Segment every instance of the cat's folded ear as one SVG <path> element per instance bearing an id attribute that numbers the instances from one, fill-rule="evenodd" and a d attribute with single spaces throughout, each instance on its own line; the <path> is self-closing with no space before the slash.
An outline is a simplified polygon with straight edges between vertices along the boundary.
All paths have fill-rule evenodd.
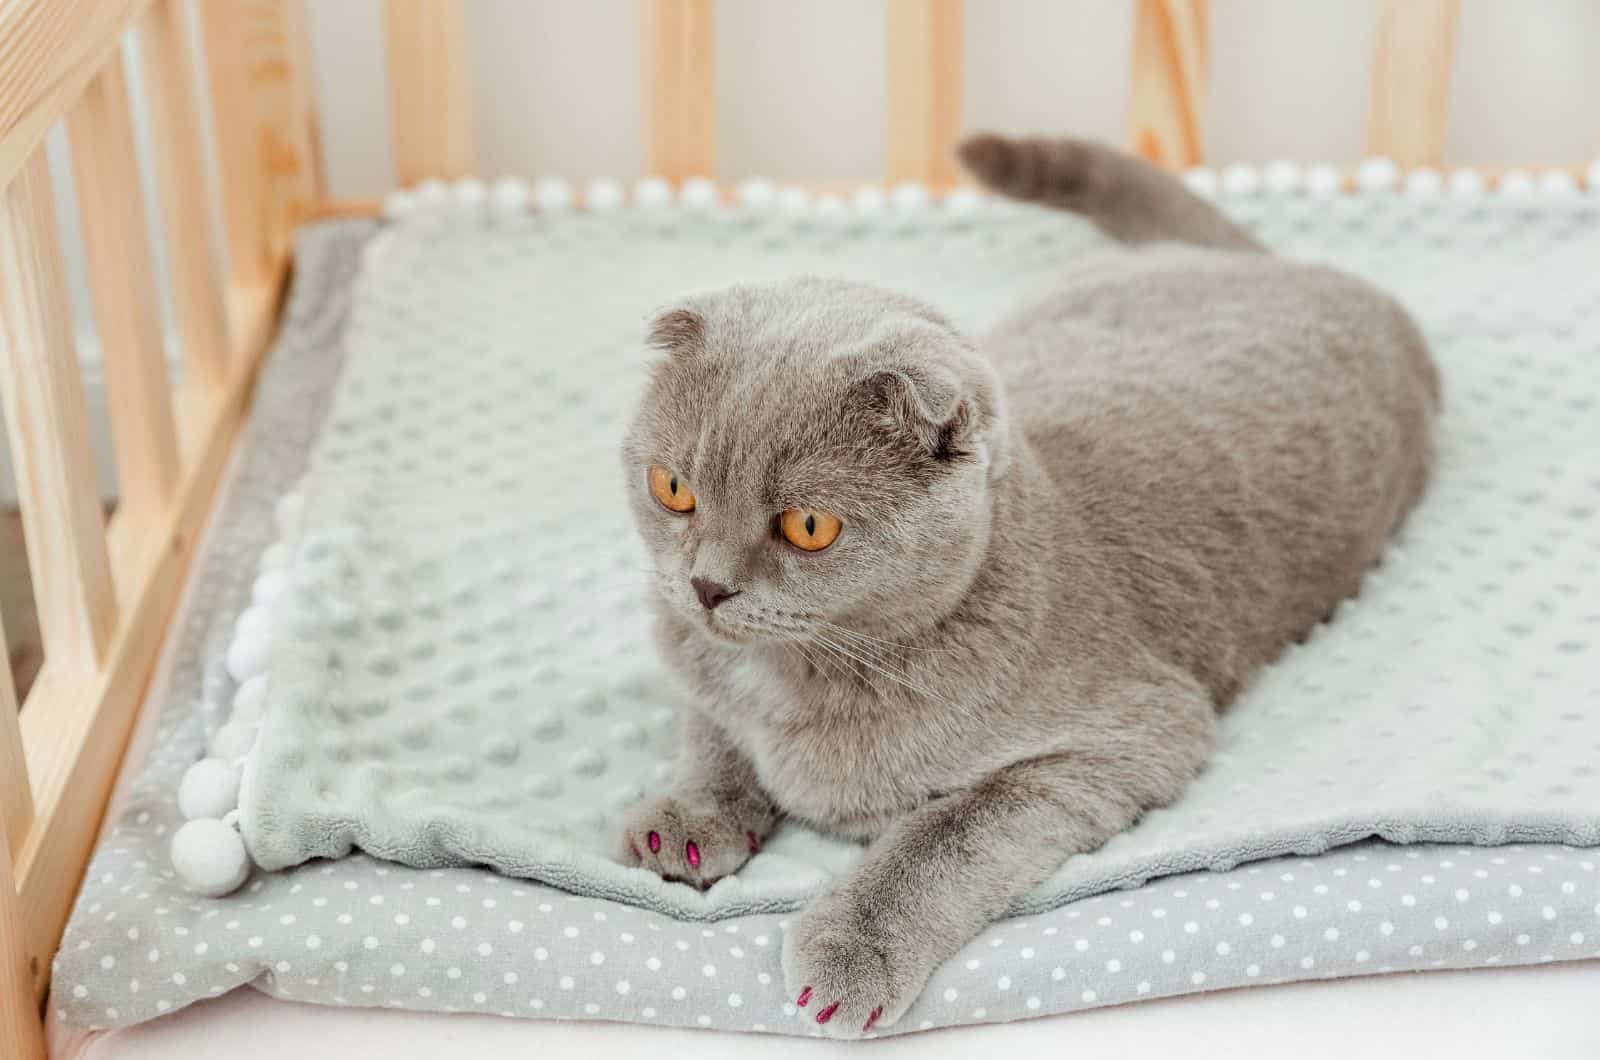
<path id="1" fill-rule="evenodd" d="M 1002 469 L 1006 455 L 1003 432 L 997 429 L 1002 414 L 1000 386 L 986 363 L 964 372 L 939 363 L 892 362 L 872 367 L 860 380 L 857 391 L 897 429 L 913 437 L 930 458 L 944 463 L 971 456 L 981 444 L 995 473 Z"/>
<path id="2" fill-rule="evenodd" d="M 701 314 L 687 307 L 679 306 L 664 311 L 655 316 L 649 326 L 646 343 L 676 359 L 697 355 L 705 350 L 705 319 Z"/>

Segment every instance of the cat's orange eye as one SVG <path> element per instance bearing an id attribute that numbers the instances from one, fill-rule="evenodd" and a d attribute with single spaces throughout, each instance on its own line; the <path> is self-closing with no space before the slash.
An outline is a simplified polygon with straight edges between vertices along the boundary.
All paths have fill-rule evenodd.
<path id="1" fill-rule="evenodd" d="M 659 466 L 651 466 L 648 472 L 648 483 L 654 497 L 662 506 L 675 513 L 686 514 L 693 511 L 696 506 L 696 498 L 688 486 L 676 472 Z"/>
<path id="2" fill-rule="evenodd" d="M 842 529 L 842 521 L 836 516 L 825 511 L 810 509 L 789 509 L 782 513 L 779 520 L 781 532 L 787 541 L 804 551 L 813 552 L 823 550 L 833 543 Z"/>
<path id="3" fill-rule="evenodd" d="M 674 511 L 683 516 L 694 510 L 694 492 L 686 481 L 678 477 L 678 471 L 670 471 L 666 468 L 650 468 L 650 491 L 667 511 Z"/>

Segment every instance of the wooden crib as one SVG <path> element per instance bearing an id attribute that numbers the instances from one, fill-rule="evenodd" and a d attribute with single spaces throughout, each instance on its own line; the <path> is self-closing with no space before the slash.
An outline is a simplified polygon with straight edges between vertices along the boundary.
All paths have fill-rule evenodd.
<path id="1" fill-rule="evenodd" d="M 42 1056 L 40 1012 L 52 957 L 91 849 L 130 728 L 249 401 L 255 372 L 272 338 L 297 224 L 316 217 L 377 212 L 377 203 L 333 203 L 322 190 L 303 10 L 295 0 L 201 0 L 196 27 L 183 0 L 10 0 L 0 19 L 0 382 L 47 662 L 19 711 L 9 669 L 0 677 L 0 1056 Z M 397 171 L 402 183 L 472 174 L 475 168 L 461 0 L 386 0 L 386 24 Z M 939 192 L 959 180 L 950 149 L 960 127 L 961 0 L 887 0 L 887 182 L 918 181 Z M 1448 78 L 1460 0 L 1383 0 L 1369 100 L 1368 151 L 1405 169 L 1437 164 L 1443 143 Z M 717 174 L 711 0 L 641 0 L 646 47 L 644 143 L 648 170 L 674 181 Z M 1207 0 L 1137 0 L 1128 134 L 1131 147 L 1170 168 L 1202 162 L 1207 54 Z M 107 520 L 94 482 L 83 389 L 43 138 L 62 119 L 68 127 L 95 314 L 102 342 L 121 496 Z M 122 43 L 129 30 L 137 35 L 182 356 L 179 384 L 169 387 Z M 205 172 L 205 123 L 213 128 L 222 200 L 212 203 Z M 212 247 L 213 217 L 220 220 L 227 250 L 218 261 Z"/>

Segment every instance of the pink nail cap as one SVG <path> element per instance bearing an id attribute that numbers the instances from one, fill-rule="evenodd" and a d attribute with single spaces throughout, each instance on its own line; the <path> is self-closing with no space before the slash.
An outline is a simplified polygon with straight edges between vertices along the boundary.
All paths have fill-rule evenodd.
<path id="1" fill-rule="evenodd" d="M 825 1024 L 832 1018 L 839 1006 L 840 1002 L 835 1001 L 823 1009 L 817 1014 L 816 1021 L 819 1024 Z"/>
<path id="2" fill-rule="evenodd" d="M 647 839 L 649 847 L 652 853 L 659 852 L 661 841 L 658 831 L 649 831 Z"/>
<path id="3" fill-rule="evenodd" d="M 686 843 L 686 856 L 691 867 L 699 868 L 701 861 L 700 852 L 696 843 L 692 839 Z"/>

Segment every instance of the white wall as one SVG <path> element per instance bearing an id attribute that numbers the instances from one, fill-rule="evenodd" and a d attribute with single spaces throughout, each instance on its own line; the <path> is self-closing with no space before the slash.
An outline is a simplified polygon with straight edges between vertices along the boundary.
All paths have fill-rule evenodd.
<path id="1" fill-rule="evenodd" d="M 883 5 L 870 0 L 724 0 L 717 5 L 716 42 L 721 178 L 734 179 L 757 173 L 787 180 L 871 178 L 880 172 L 883 144 Z M 485 177 L 505 174 L 634 177 L 640 174 L 640 28 L 635 0 L 468 0 L 480 167 Z M 1213 0 L 1210 156 L 1214 161 L 1353 161 L 1361 155 L 1376 0 Z M 1578 162 L 1600 155 L 1600 3 L 1590 0 L 1465 0 L 1451 99 L 1446 161 L 1455 163 Z M 1023 131 L 1071 130 L 1118 140 L 1123 130 L 1132 0 L 966 0 L 963 86 L 966 127 Z M 331 189 L 340 196 L 374 195 L 393 186 L 379 0 L 309 0 Z"/>

